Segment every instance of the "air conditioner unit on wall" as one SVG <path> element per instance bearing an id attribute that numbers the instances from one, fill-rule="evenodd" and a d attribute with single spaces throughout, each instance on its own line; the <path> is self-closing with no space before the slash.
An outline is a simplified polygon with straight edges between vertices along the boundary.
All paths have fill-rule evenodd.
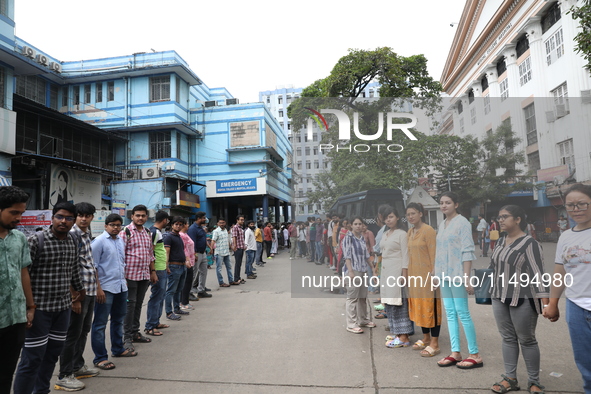
<path id="1" fill-rule="evenodd" d="M 22 51 L 23 55 L 24 55 L 32 59 L 35 58 L 36 52 L 33 48 L 27 46 L 23 46 Z"/>
<path id="2" fill-rule="evenodd" d="M 556 107 L 556 117 L 559 118 L 566 116 L 569 112 L 567 109 L 565 104 L 557 104 Z"/>
<path id="3" fill-rule="evenodd" d="M 582 103 L 591 103 L 591 90 L 581 90 L 581 95 Z"/>
<path id="4" fill-rule="evenodd" d="M 205 101 L 204 106 L 207 107 L 212 107 L 217 105 L 216 101 Z"/>
<path id="5" fill-rule="evenodd" d="M 239 104 L 239 99 L 235 98 L 230 98 L 232 99 L 226 99 L 226 105 L 232 105 Z"/>
<path id="6" fill-rule="evenodd" d="M 139 170 L 137 169 L 124 169 L 122 172 L 122 180 L 129 180 L 138 179 L 139 177 Z"/>
<path id="7" fill-rule="evenodd" d="M 151 179 L 160 177 L 160 172 L 158 167 L 149 167 L 147 168 L 142 168 L 142 179 Z"/>

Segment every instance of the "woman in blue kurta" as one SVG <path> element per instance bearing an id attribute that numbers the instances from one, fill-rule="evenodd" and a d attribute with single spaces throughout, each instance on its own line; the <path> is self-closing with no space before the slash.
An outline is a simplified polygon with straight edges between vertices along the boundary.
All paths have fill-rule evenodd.
<path id="1" fill-rule="evenodd" d="M 436 242 L 435 275 L 441 280 L 441 294 L 447 318 L 452 354 L 437 362 L 440 367 L 456 366 L 462 369 L 469 369 L 482 367 L 483 363 L 479 353 L 474 325 L 470 315 L 467 294 L 474 294 L 474 289 L 470 286 L 469 279 L 472 261 L 476 259 L 474 254 L 475 250 L 471 224 L 457 210 L 459 204 L 457 194 L 450 192 L 444 192 L 440 199 L 440 208 L 446 219 L 439 227 Z M 467 339 L 469 354 L 469 358 L 463 359 L 460 352 L 460 338 L 458 318 L 461 322 Z"/>

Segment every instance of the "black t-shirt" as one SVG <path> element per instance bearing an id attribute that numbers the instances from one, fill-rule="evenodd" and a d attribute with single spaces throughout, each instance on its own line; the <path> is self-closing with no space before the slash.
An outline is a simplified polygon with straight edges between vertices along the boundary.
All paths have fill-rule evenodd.
<path id="1" fill-rule="evenodd" d="M 170 247 L 169 262 L 186 262 L 186 257 L 184 251 L 184 243 L 181 237 L 173 232 L 169 232 L 163 236 L 163 240 L 165 247 Z"/>

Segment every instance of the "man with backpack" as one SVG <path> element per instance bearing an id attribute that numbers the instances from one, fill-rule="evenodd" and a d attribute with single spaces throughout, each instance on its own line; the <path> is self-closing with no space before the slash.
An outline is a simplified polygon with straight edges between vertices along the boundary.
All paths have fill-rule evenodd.
<path id="1" fill-rule="evenodd" d="M 28 240 L 32 263 L 29 268 L 32 289 L 36 307 L 35 318 L 31 328 L 26 333 L 25 342 L 15 379 L 14 386 L 14 393 L 50 392 L 50 382 L 55 365 L 62 351 L 68 330 L 72 304 L 85 298 L 85 290 L 80 276 L 79 261 L 79 242 L 69 233 L 76 219 L 77 211 L 74 205 L 68 202 L 56 203 L 53 209 L 52 224 L 48 229 L 30 236 Z"/>
<path id="2" fill-rule="evenodd" d="M 170 327 L 166 324 L 160 323 L 164 302 L 167 285 L 168 267 L 166 254 L 166 250 L 164 246 L 162 232 L 168 224 L 169 220 L 169 216 L 167 212 L 161 210 L 156 212 L 154 225 L 150 229 L 154 251 L 154 255 L 155 259 L 154 266 L 159 281 L 151 284 L 151 293 L 147 307 L 147 320 L 145 326 L 145 334 L 156 336 L 161 336 L 162 332 L 158 329 Z"/>
<path id="3" fill-rule="evenodd" d="M 148 343 L 152 340 L 140 334 L 140 320 L 143 301 L 150 282 L 155 283 L 159 280 L 154 266 L 154 258 L 151 231 L 143 226 L 148 218 L 148 208 L 143 205 L 136 205 L 132 210 L 131 222 L 119 235 L 125 240 L 125 262 L 126 266 L 125 275 L 127 281 L 128 293 L 127 311 L 124 326 L 124 344 L 132 353 L 135 349 L 132 342 Z"/>

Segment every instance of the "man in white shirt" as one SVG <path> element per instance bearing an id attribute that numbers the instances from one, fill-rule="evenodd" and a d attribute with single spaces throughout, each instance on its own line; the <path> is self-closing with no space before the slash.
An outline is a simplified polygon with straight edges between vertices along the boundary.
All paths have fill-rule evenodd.
<path id="1" fill-rule="evenodd" d="M 483 250 L 483 245 L 485 237 L 485 234 L 488 227 L 488 224 L 484 218 L 483 214 L 479 214 L 478 216 L 479 220 L 479 224 L 477 226 L 478 238 L 478 242 L 481 250 Z M 481 257 L 487 257 L 486 254 L 481 254 Z"/>
<path id="2" fill-rule="evenodd" d="M 246 267 L 245 269 L 248 279 L 256 279 L 257 275 L 253 271 L 253 265 L 255 258 L 257 250 L 257 244 L 255 234 L 255 225 L 254 221 L 250 220 L 247 223 L 247 228 L 245 232 L 246 259 Z"/>

